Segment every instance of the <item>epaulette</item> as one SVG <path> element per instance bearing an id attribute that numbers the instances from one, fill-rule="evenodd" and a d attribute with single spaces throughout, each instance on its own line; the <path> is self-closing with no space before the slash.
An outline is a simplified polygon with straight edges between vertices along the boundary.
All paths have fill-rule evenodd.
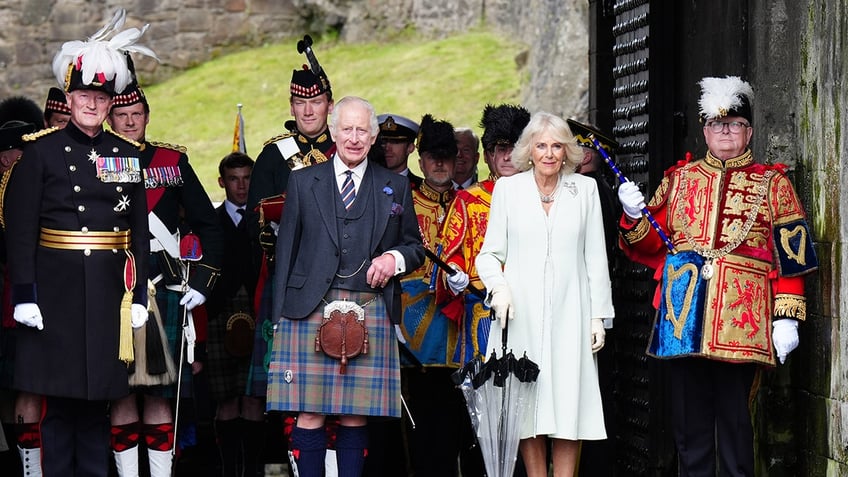
<path id="1" fill-rule="evenodd" d="M 32 133 L 26 134 L 22 136 L 22 140 L 26 142 L 31 142 L 36 140 L 39 138 L 60 130 L 60 128 L 56 127 L 52 127 L 37 131 Z"/>
<path id="2" fill-rule="evenodd" d="M 268 145 L 279 141 L 286 138 L 291 137 L 296 135 L 296 133 L 288 132 L 281 134 L 273 137 L 269 139 L 263 144 L 263 148 Z"/>
<path id="3" fill-rule="evenodd" d="M 133 145 L 133 146 L 137 148 L 141 147 L 141 143 L 119 133 L 111 129 L 104 129 L 107 131 L 117 137 Z"/>
<path id="4" fill-rule="evenodd" d="M 181 153 L 186 154 L 187 150 L 185 146 L 166 143 L 154 141 L 149 141 L 150 145 L 161 148 L 170 149 Z"/>

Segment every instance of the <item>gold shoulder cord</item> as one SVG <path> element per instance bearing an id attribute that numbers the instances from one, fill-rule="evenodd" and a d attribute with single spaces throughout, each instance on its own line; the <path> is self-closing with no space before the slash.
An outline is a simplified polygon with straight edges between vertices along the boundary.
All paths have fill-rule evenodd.
<path id="1" fill-rule="evenodd" d="M 5 196 L 6 190 L 12 171 L 20 158 L 20 156 L 11 166 L 8 170 L 4 172 L 0 178 L 0 228 L 5 229 L 5 219 L 4 214 Z"/>

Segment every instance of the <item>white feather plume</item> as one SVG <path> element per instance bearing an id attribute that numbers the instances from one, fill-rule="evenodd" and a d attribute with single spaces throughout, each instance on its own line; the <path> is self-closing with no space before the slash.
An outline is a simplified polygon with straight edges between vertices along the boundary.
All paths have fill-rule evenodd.
<path id="1" fill-rule="evenodd" d="M 743 103 L 743 98 L 747 98 L 749 103 L 753 103 L 753 91 L 750 85 L 739 77 L 735 76 L 726 76 L 725 78 L 709 77 L 705 77 L 699 82 L 702 92 L 699 102 L 699 112 L 702 117 L 707 118 L 718 118 L 726 116 L 729 111 L 739 108 Z"/>
<path id="2" fill-rule="evenodd" d="M 121 93 L 133 79 L 126 62 L 125 53 L 135 52 L 159 60 L 155 53 L 148 47 L 136 44 L 146 31 L 149 25 L 145 25 L 141 29 L 131 28 L 121 31 L 126 19 L 126 11 L 120 7 L 108 23 L 85 41 L 70 41 L 63 44 L 60 50 L 54 57 L 52 65 L 54 74 L 61 86 L 66 87 L 65 83 L 69 65 L 77 65 L 81 62 L 82 82 L 89 85 L 98 73 L 102 73 L 107 81 L 115 79 L 115 93 Z"/>

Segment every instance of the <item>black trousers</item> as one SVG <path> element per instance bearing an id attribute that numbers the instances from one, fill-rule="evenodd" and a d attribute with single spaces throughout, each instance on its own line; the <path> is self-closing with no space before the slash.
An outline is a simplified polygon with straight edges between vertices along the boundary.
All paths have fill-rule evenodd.
<path id="1" fill-rule="evenodd" d="M 89 401 L 69 398 L 47 397 L 45 414 L 41 424 L 42 458 L 42 469 L 44 477 L 107 477 L 109 468 L 110 452 L 109 440 L 110 436 L 110 424 L 107 412 L 108 401 Z"/>
<path id="2" fill-rule="evenodd" d="M 670 390 L 670 404 L 675 442 L 678 452 L 680 477 L 716 477 L 717 461 L 721 476 L 754 476 L 753 430 L 749 405 L 749 399 L 754 379 L 758 369 L 757 365 L 724 362 L 698 358 L 680 358 L 667 361 Z"/>

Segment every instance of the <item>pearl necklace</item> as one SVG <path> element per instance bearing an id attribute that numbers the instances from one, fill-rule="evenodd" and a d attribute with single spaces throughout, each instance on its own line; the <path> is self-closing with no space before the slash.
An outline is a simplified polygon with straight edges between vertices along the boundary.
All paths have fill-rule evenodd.
<path id="1" fill-rule="evenodd" d="M 561 176 L 558 176 L 556 185 L 550 194 L 543 194 L 537 183 L 537 190 L 539 194 L 540 199 L 543 204 L 549 204 L 553 202 L 557 196 L 560 189 Z"/>

